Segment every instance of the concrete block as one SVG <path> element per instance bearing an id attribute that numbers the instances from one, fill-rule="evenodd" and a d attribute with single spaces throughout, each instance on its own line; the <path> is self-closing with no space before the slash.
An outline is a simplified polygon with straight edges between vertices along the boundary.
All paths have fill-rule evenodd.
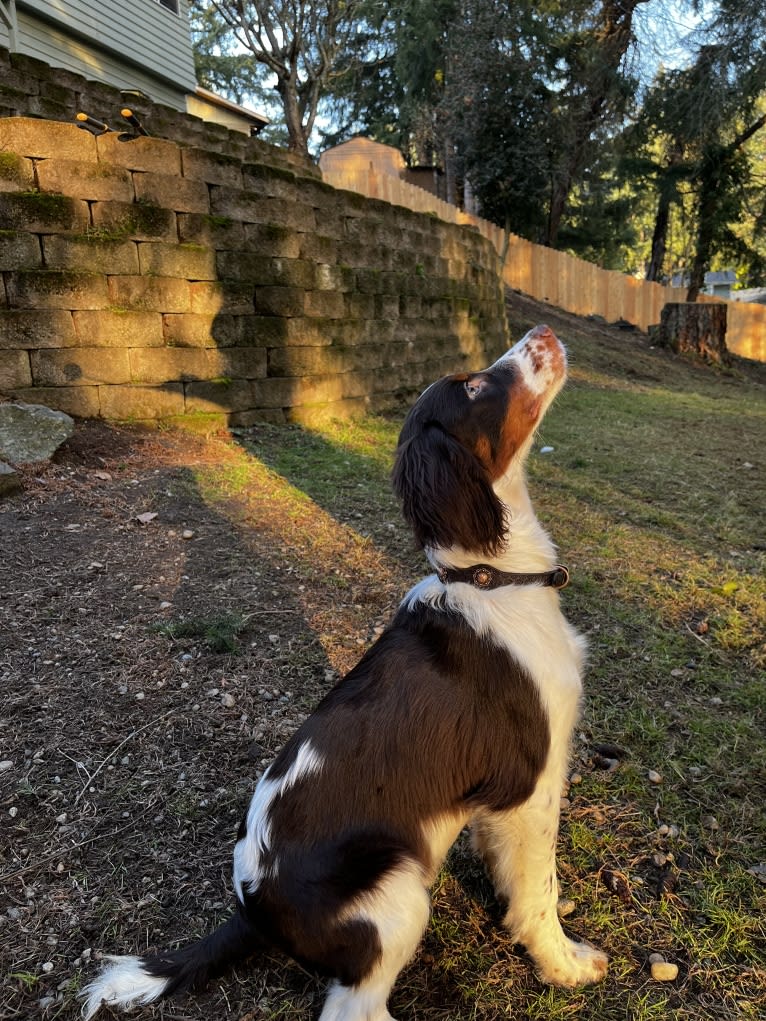
<path id="1" fill-rule="evenodd" d="M 267 348 L 285 345 L 288 341 L 291 324 L 304 322 L 302 320 L 285 318 L 281 316 L 264 316 L 250 315 L 246 316 L 220 316 L 214 327 L 214 333 L 217 345 L 226 347 L 235 346 L 251 346 Z"/>
<path id="2" fill-rule="evenodd" d="M 180 149 L 176 143 L 157 138 L 139 137 L 126 142 L 121 142 L 117 134 L 113 132 L 99 136 L 96 140 L 98 159 L 108 165 L 124 167 L 132 171 L 139 171 L 167 175 L 181 175 Z"/>
<path id="3" fill-rule="evenodd" d="M 85 386 L 76 386 L 40 387 L 32 387 L 18 390 L 14 394 L 15 398 L 34 404 L 41 404 L 47 407 L 64 412 L 70 416 L 87 418 L 98 417 L 100 413 L 99 390 L 97 385 Z"/>
<path id="4" fill-rule="evenodd" d="M 268 353 L 268 376 L 283 377 L 314 375 L 320 375 L 326 373 L 343 373 L 355 367 L 354 349 L 342 350 L 331 346 L 321 347 L 290 347 L 271 349 Z"/>
<path id="5" fill-rule="evenodd" d="M 338 295 L 339 298 L 344 299 L 342 307 L 344 311 L 341 314 L 353 319 L 371 319 L 375 317 L 375 296 L 371 294 L 353 293 L 348 293 L 344 295 Z"/>
<path id="6" fill-rule="evenodd" d="M 208 188 L 205 183 L 171 175 L 145 172 L 132 174 L 137 202 L 145 201 L 176 212 L 208 214 L 210 209 Z"/>
<path id="7" fill-rule="evenodd" d="M 341 293 L 325 290 L 306 291 L 304 309 L 307 317 L 317 316 L 331 319 L 344 317 L 346 308 L 344 298 L 352 295 L 345 296 Z"/>
<path id="8" fill-rule="evenodd" d="M 51 309 L 10 309 L 0 308 L 0 349 L 17 349 L 60 348 L 72 346 L 79 342 L 74 330 L 72 315 L 70 311 Z"/>
<path id="9" fill-rule="evenodd" d="M 132 241 L 127 241 L 104 239 L 97 232 L 76 237 L 56 235 L 43 235 L 42 242 L 46 268 L 54 270 L 67 270 L 76 269 L 80 272 L 103 274 L 134 274 L 139 272 L 138 254 L 136 244 Z"/>
<path id="10" fill-rule="evenodd" d="M 324 263 L 317 263 L 315 269 L 314 290 L 326 291 L 347 292 L 353 290 L 355 286 L 354 273 L 340 266 Z"/>
<path id="11" fill-rule="evenodd" d="M 213 332 L 218 317 L 213 314 L 174 313 L 162 315 L 162 334 L 165 344 L 169 347 L 187 347 L 202 348 L 216 346 L 217 340 Z"/>
<path id="12" fill-rule="evenodd" d="M 192 280 L 217 280 L 216 263 L 216 253 L 211 248 L 193 244 L 173 244 L 161 242 L 139 242 L 138 253 L 140 273 Z"/>
<path id="13" fill-rule="evenodd" d="M 316 218 L 314 209 L 300 202 L 286 199 L 255 195 L 247 192 L 211 186 L 211 213 L 231 217 L 246 223 L 271 223 L 303 232 L 309 232 L 316 229 Z"/>
<path id="14" fill-rule="evenodd" d="M 298 393 L 299 379 L 294 378 L 271 378 L 251 382 L 254 407 L 267 409 L 272 408 L 286 408 L 301 402 Z"/>
<path id="15" fill-rule="evenodd" d="M 97 201 L 92 204 L 93 227 L 107 235 L 116 238 L 139 240 L 156 240 L 176 242 L 178 237 L 175 212 L 151 204 L 138 202 L 128 203 L 112 201 Z"/>
<path id="16" fill-rule="evenodd" d="M 206 314 L 210 315 L 225 314 L 239 315 L 253 313 L 253 284 L 234 281 L 200 281 L 188 283 L 191 304 L 189 311 L 196 314 Z"/>
<path id="17" fill-rule="evenodd" d="M 56 270 L 14 271 L 6 275 L 6 291 L 11 307 L 42 309 L 97 309 L 107 307 L 110 303 L 106 280 L 102 275 Z"/>
<path id="18" fill-rule="evenodd" d="M 170 381 L 178 381 L 206 379 L 209 375 L 207 355 L 206 351 L 198 348 L 134 348 L 129 350 L 130 379 L 132 383 L 151 384 L 164 383 Z"/>
<path id="19" fill-rule="evenodd" d="M 300 241 L 299 257 L 318 263 L 333 265 L 337 262 L 338 244 L 337 239 L 317 233 L 298 234 Z"/>
<path id="20" fill-rule="evenodd" d="M 267 374 L 267 352 L 265 348 L 249 347 L 243 346 L 220 349 L 207 349 L 205 353 L 207 360 L 207 378 L 258 379 L 264 379 Z"/>
<path id="21" fill-rule="evenodd" d="M 32 379 L 36 386 L 96 385 L 103 383 L 127 383 L 131 380 L 128 351 L 120 349 L 112 349 L 106 354 L 103 348 L 92 348 L 78 347 L 64 350 L 40 350 L 31 352 Z"/>
<path id="22" fill-rule="evenodd" d="M 110 166 L 106 164 L 53 158 L 39 161 L 37 168 L 39 186 L 42 191 L 57 192 L 79 199 L 89 200 L 130 202 L 134 200 L 133 182 L 129 171 L 123 168 Z"/>
<path id="23" fill-rule="evenodd" d="M 254 254 L 247 252 L 218 252 L 216 256 L 217 274 L 219 278 L 243 281 L 251 281 L 257 285 L 270 285 L 294 287 L 307 289 L 313 287 L 315 273 L 313 264 L 304 260 L 275 258 L 268 255 Z"/>
<path id="24" fill-rule="evenodd" d="M 86 347 L 117 347 L 121 348 L 142 347 L 164 347 L 165 339 L 163 333 L 162 316 L 159 312 L 131 311 L 118 311 L 111 309 L 74 311 L 72 315 L 77 342 Z"/>
<path id="25" fill-rule="evenodd" d="M 242 186 L 244 190 L 263 196 L 285 198 L 289 200 L 294 200 L 299 191 L 299 179 L 293 171 L 269 166 L 263 163 L 246 163 L 242 167 L 243 182 Z"/>
<path id="26" fill-rule="evenodd" d="M 252 408 L 253 404 L 252 390 L 249 381 L 234 379 L 222 379 L 209 381 L 190 382 L 185 384 L 185 408 L 187 413 L 207 413 L 243 411 Z"/>
<path id="27" fill-rule="evenodd" d="M 159 386 L 99 386 L 99 393 L 101 414 L 105 419 L 116 421 L 136 421 L 166 419 L 172 416 L 185 414 L 183 384 L 179 382 L 170 382 Z"/>
<path id="28" fill-rule="evenodd" d="M 125 309 L 166 313 L 191 311 L 190 285 L 184 280 L 180 280 L 170 277 L 151 277 L 131 275 L 117 275 L 108 277 L 108 290 L 111 304 Z"/>
<path id="29" fill-rule="evenodd" d="M 90 223 L 87 202 L 60 195 L 37 192 L 13 193 L 0 192 L 0 223 L 4 230 L 16 229 L 36 233 L 45 233 L 84 232 Z M 4 122 L 0 118 L 0 126 Z"/>
<path id="30" fill-rule="evenodd" d="M 296 316 L 303 316 L 305 292 L 302 288 L 273 286 L 256 286 L 254 290 L 254 307 L 256 314 L 269 316 L 278 315 L 289 317 Z"/>
<path id="31" fill-rule="evenodd" d="M 33 165 L 31 160 L 10 152 L 0 150 L 0 192 L 32 191 L 35 187 Z"/>
<path id="32" fill-rule="evenodd" d="M 307 258 L 311 261 L 315 261 L 310 257 L 302 256 L 303 242 L 304 236 L 293 229 L 275 224 L 248 223 L 244 225 L 244 237 L 248 248 L 257 254 L 289 259 Z M 228 248 L 228 245 L 222 245 L 221 248 Z"/>
<path id="33" fill-rule="evenodd" d="M 97 160 L 96 139 L 89 133 L 79 129 L 73 124 L 46 121 L 29 117 L 15 117 L 0 119 L 0 150 L 13 152 L 25 157 L 34 158 L 54 158 L 93 162 Z"/>
<path id="34" fill-rule="evenodd" d="M 290 423 L 305 425 L 309 427 L 318 423 L 359 418 L 375 412 L 390 409 L 393 402 L 390 397 L 383 408 L 374 409 L 370 395 L 365 397 L 345 399 L 318 404 L 292 407 L 286 411 L 286 420 Z"/>
<path id="35" fill-rule="evenodd" d="M 267 423 L 277 425 L 283 425 L 288 421 L 284 410 L 280 408 L 253 408 L 253 409 L 240 412 L 233 412 L 228 418 L 228 424 L 233 427 L 237 427 L 248 428 L 258 423 Z"/>
<path id="36" fill-rule="evenodd" d="M 37 269 L 42 267 L 42 253 L 39 238 L 34 234 L 22 231 L 0 230 L 0 267 L 5 271 L 12 269 Z"/>
<path id="37" fill-rule="evenodd" d="M 241 250 L 249 246 L 245 236 L 244 224 L 229 217 L 210 214 L 179 213 L 177 218 L 178 224 L 178 239 L 183 243 L 198 244 L 218 250 Z"/>
<path id="38" fill-rule="evenodd" d="M 30 386 L 32 382 L 29 353 L 24 350 L 2 349 L 0 353 L 0 391 L 13 391 L 18 388 Z"/>
<path id="39" fill-rule="evenodd" d="M 182 173 L 184 178 L 196 181 L 220 185 L 226 187 L 239 190 L 243 189 L 242 166 L 241 161 L 235 158 L 197 148 L 181 148 L 181 157 Z"/>

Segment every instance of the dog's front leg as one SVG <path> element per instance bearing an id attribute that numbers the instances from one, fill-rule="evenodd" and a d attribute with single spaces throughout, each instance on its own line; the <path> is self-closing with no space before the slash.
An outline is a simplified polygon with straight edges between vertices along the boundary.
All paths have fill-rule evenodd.
<path id="1" fill-rule="evenodd" d="M 544 982 L 559 986 L 572 987 L 597 982 L 606 975 L 608 960 L 606 955 L 589 945 L 571 940 L 563 932 L 557 915 L 558 889 L 555 860 L 560 800 L 559 778 L 543 776 L 530 799 L 513 810 L 484 814 L 474 825 L 474 843 L 490 869 L 498 896 L 509 905 L 504 922 L 516 941 L 523 943 L 535 963 L 539 976 Z"/>

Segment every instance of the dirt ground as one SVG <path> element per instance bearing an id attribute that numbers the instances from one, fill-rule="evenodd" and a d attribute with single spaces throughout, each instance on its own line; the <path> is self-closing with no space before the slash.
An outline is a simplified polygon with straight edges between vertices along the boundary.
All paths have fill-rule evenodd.
<path id="1" fill-rule="evenodd" d="M 0 818 L 3 865 L 0 941 L 14 956 L 2 968 L 16 976 L 6 1016 L 30 1017 L 71 998 L 72 980 L 91 947 L 102 946 L 114 911 L 127 927 L 135 907 L 154 901 L 159 928 L 136 936 L 160 943 L 165 932 L 206 923 L 187 915 L 229 909 L 222 899 L 230 867 L 231 840 L 258 773 L 342 669 L 349 667 L 387 603 L 379 581 L 356 572 L 346 595 L 298 586 L 288 551 L 273 548 L 272 532 L 247 528 L 247 538 L 228 518 L 211 513 L 191 480 L 190 468 L 232 456 L 227 444 L 178 434 L 146 434 L 85 421 L 52 463 L 27 474 L 25 490 L 0 506 L 2 609 L 0 673 L 4 702 L 0 735 Z M 203 633 L 174 639 L 161 627 L 180 618 L 200 620 L 237 642 L 237 655 L 213 651 Z M 336 662 L 331 666 L 310 625 L 330 613 L 340 634 Z M 168 771 L 175 777 L 172 804 L 164 796 Z M 27 937 L 27 956 L 18 955 L 21 933 Z M 211 846 L 220 860 L 208 860 Z"/>

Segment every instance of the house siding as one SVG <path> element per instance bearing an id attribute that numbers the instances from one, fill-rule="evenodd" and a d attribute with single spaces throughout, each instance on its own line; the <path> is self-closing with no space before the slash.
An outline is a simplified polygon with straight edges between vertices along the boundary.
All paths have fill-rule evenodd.
<path id="1" fill-rule="evenodd" d="M 185 0 L 181 0 L 179 16 L 152 0 L 70 0 L 64 9 L 54 0 L 36 0 L 34 8 L 22 0 L 18 0 L 16 50 L 46 62 L 122 88 L 140 88 L 154 100 L 182 110 L 186 107 L 185 93 L 195 90 L 196 83 Z"/>

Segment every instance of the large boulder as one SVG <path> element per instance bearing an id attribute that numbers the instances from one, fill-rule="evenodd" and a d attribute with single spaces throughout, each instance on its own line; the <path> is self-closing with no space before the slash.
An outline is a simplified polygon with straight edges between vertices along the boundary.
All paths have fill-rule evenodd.
<path id="1" fill-rule="evenodd" d="M 53 410 L 44 406 L 21 403 L 0 403 L 0 459 L 15 464 L 24 464 L 48 459 L 64 441 L 70 438 L 74 430 L 74 419 L 62 412 Z"/>

